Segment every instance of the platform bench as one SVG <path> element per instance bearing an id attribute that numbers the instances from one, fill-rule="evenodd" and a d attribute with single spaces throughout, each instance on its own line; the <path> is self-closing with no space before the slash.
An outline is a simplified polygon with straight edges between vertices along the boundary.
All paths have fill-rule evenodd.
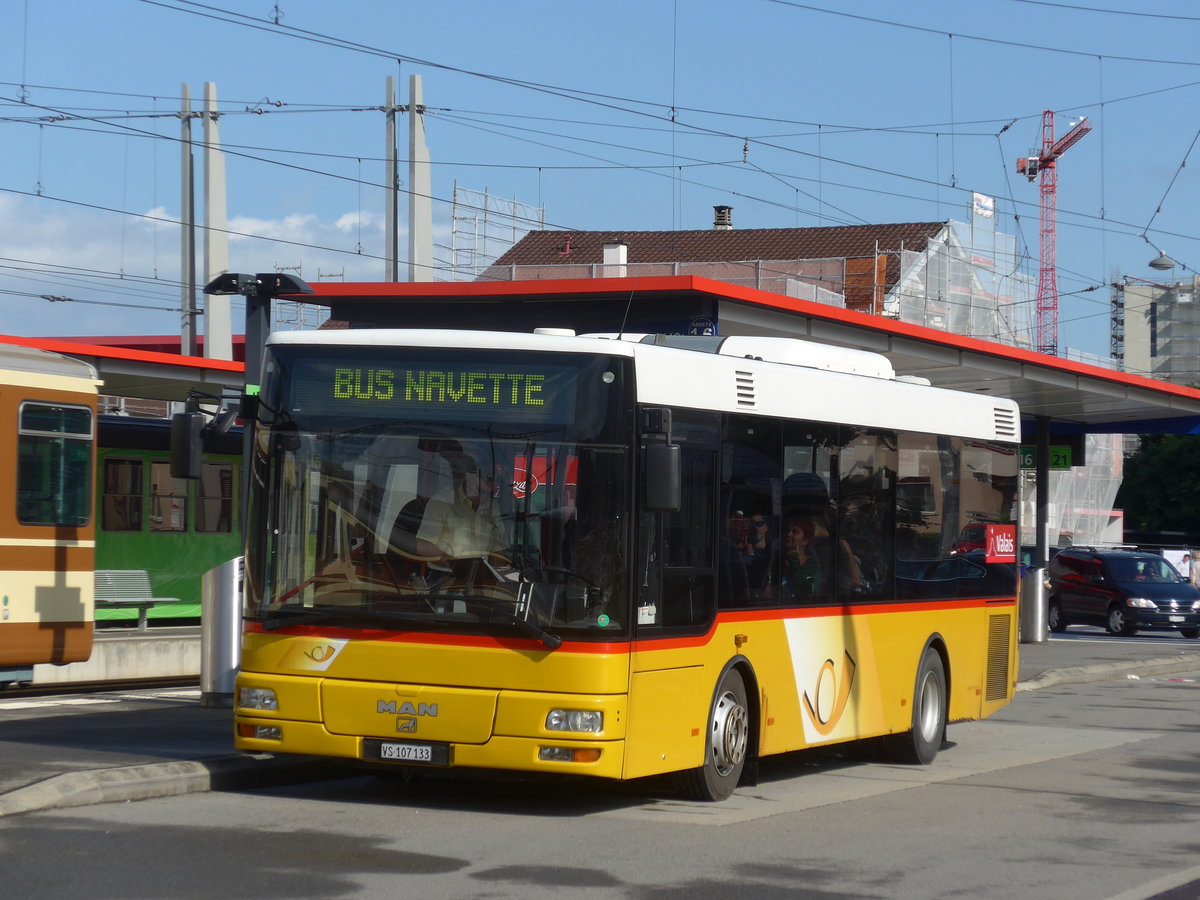
<path id="1" fill-rule="evenodd" d="M 138 630 L 146 630 L 148 625 L 148 610 L 157 604 L 182 602 L 177 598 L 157 598 L 153 596 L 148 573 L 144 570 L 96 570 L 94 574 L 95 592 L 95 604 L 98 609 L 136 608 L 138 612 Z"/>

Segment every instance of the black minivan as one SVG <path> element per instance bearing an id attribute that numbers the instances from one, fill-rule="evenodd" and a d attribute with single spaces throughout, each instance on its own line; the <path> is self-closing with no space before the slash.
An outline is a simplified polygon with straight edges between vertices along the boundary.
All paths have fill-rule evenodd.
<path id="1" fill-rule="evenodd" d="M 1140 629 L 1176 629 L 1186 638 L 1200 637 L 1200 591 L 1192 585 L 1163 557 L 1154 553 L 1126 550 L 1075 547 L 1061 549 L 1049 563 L 1050 590 L 1048 608 L 1048 625 L 1053 632 L 1063 632 L 1069 624 L 1100 624 L 1113 634 L 1132 635 Z"/>

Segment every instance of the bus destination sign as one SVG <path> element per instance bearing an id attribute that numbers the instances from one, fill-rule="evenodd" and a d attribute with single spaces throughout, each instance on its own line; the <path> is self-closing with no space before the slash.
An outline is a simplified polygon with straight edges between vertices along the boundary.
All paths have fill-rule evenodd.
<path id="1" fill-rule="evenodd" d="M 511 418 L 517 421 L 545 424 L 567 424 L 573 420 L 575 400 L 575 370 L 568 366 L 527 365 L 506 363 L 491 365 L 420 364 L 409 367 L 387 362 L 318 359 L 296 361 L 291 406 L 293 414 L 457 421 L 461 420 Z"/>

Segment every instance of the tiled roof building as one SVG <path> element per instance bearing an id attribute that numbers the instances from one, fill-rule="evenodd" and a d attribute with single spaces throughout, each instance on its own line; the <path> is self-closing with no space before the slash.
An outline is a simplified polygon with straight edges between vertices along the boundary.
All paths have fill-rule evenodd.
<path id="1" fill-rule="evenodd" d="M 821 300 L 864 312 L 883 314 L 886 294 L 903 276 L 903 252 L 922 254 L 948 229 L 946 221 L 811 228 L 737 229 L 719 224 L 712 229 L 680 231 L 537 231 L 528 233 L 479 276 L 479 280 L 535 280 L 615 276 L 696 275 L 812 300 Z"/>

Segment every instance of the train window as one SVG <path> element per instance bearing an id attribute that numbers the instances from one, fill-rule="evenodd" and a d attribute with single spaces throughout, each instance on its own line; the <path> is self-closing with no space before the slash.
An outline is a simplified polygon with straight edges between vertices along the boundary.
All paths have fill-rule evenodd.
<path id="1" fill-rule="evenodd" d="M 202 465 L 200 478 L 196 483 L 195 531 L 207 533 L 228 533 L 232 531 L 233 508 L 233 465 L 225 463 L 218 464 L 206 463 Z"/>
<path id="2" fill-rule="evenodd" d="M 89 408 L 24 402 L 20 408 L 17 474 L 17 518 L 23 524 L 71 526 L 85 525 L 89 519 L 93 438 L 93 416 Z"/>
<path id="3" fill-rule="evenodd" d="M 142 531 L 143 492 L 143 461 L 136 459 L 109 458 L 104 460 L 102 476 L 103 493 L 101 526 L 104 531 L 115 532 Z"/>
<path id="4" fill-rule="evenodd" d="M 187 480 L 180 478 L 173 478 L 170 474 L 170 465 L 168 461 L 151 461 L 151 483 L 149 524 L 149 530 L 153 532 L 181 532 L 187 529 Z"/>

